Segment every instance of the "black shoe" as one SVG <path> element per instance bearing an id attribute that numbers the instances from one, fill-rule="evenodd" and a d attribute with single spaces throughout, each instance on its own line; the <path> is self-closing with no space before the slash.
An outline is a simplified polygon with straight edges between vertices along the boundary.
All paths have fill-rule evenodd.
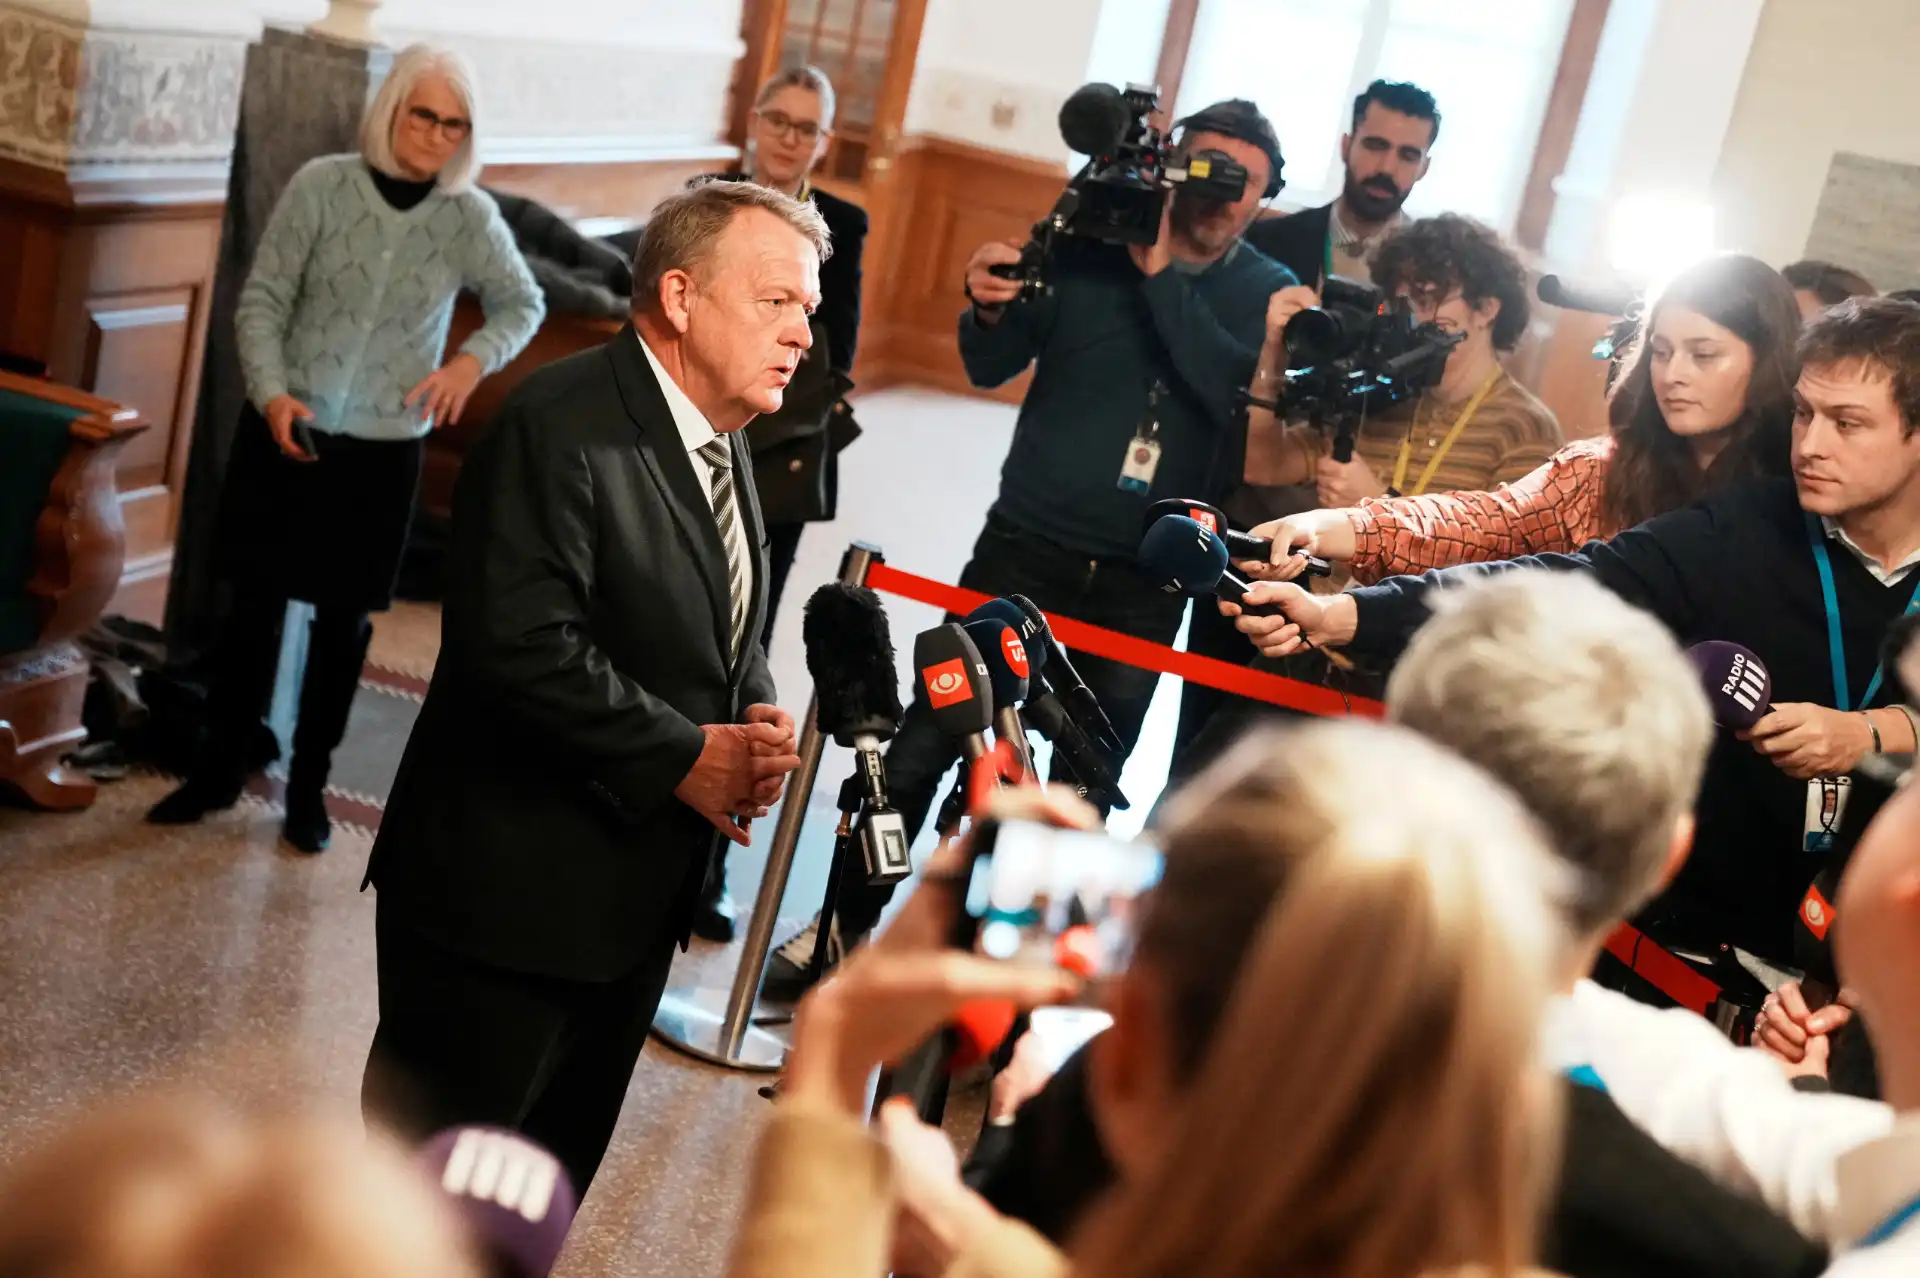
<path id="1" fill-rule="evenodd" d="M 283 839 L 297 849 L 308 854 L 319 854 L 330 846 L 331 824 L 325 807 L 323 791 L 304 787 L 296 789 L 290 786 L 286 795 L 286 813 L 283 824 Z"/>
<path id="2" fill-rule="evenodd" d="M 719 892 L 700 902 L 696 909 L 691 925 L 692 934 L 707 941 L 723 944 L 732 942 L 736 934 L 736 907 L 729 893 L 723 887 Z"/>
<path id="3" fill-rule="evenodd" d="M 145 818 L 148 823 L 160 825 L 188 825 L 197 823 L 210 813 L 229 809 L 237 803 L 244 786 L 244 780 L 190 778 L 151 809 Z"/>
<path id="4" fill-rule="evenodd" d="M 777 947 L 770 959 L 761 987 L 761 997 L 773 1002 L 798 1002 L 819 979 L 810 973 L 809 967 L 816 944 L 821 920 L 817 914 L 801 931 Z M 823 978 L 843 956 L 837 922 L 830 937 L 825 967 L 819 975 Z"/>

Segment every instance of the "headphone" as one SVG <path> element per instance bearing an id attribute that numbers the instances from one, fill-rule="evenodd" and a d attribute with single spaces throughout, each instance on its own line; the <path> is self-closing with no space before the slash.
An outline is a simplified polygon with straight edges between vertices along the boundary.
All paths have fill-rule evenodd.
<path id="1" fill-rule="evenodd" d="M 1270 161 L 1270 176 L 1262 198 L 1270 201 L 1286 185 L 1282 176 L 1284 161 L 1276 131 L 1254 103 L 1245 99 L 1230 99 L 1207 107 L 1175 122 L 1183 147 L 1187 138 L 1197 132 L 1210 132 L 1237 139 L 1259 149 Z"/>

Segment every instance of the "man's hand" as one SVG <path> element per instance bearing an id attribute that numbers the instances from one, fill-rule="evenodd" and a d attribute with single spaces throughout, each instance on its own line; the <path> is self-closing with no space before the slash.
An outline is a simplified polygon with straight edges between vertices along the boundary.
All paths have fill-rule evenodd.
<path id="1" fill-rule="evenodd" d="M 413 388 L 403 402 L 411 409 L 418 402 L 423 406 L 425 418 L 434 430 L 449 423 L 458 423 L 467 402 L 484 373 L 480 360 L 469 354 L 463 353 L 456 356 Z"/>
<path id="2" fill-rule="evenodd" d="M 1172 261 L 1170 222 L 1173 200 L 1170 196 L 1164 201 L 1159 233 L 1151 245 L 1128 244 L 1128 252 L 1135 265 L 1148 277 L 1157 275 L 1169 265 Z"/>
<path id="3" fill-rule="evenodd" d="M 295 419 L 311 421 L 315 415 L 307 405 L 290 395 L 283 394 L 270 401 L 263 412 L 274 440 L 284 454 L 295 461 L 316 462 L 316 457 L 302 449 L 294 437 L 292 427 Z"/>
<path id="4" fill-rule="evenodd" d="M 1244 615 L 1239 604 L 1223 600 L 1218 604 L 1221 615 L 1238 618 L 1235 628 L 1248 635 L 1262 655 L 1278 658 L 1300 650 L 1308 643 L 1320 649 L 1349 643 L 1357 629 L 1357 611 L 1351 595 L 1316 596 L 1289 582 L 1260 582 L 1242 597 L 1250 605 L 1276 603 L 1282 608 L 1284 616 Z"/>
<path id="5" fill-rule="evenodd" d="M 1270 561 L 1239 561 L 1236 566 L 1246 575 L 1259 580 L 1285 581 L 1295 579 L 1306 567 L 1306 556 L 1311 555 L 1342 562 L 1350 560 L 1356 551 L 1356 537 L 1344 510 L 1322 509 L 1302 513 L 1255 526 L 1248 535 L 1273 541 Z"/>
<path id="6" fill-rule="evenodd" d="M 1022 281 L 992 274 L 988 268 L 995 265 L 1014 265 L 1020 261 L 1021 245 L 1014 241 L 996 241 L 984 244 L 973 253 L 967 265 L 965 279 L 966 286 L 976 307 L 998 307 L 1011 303 L 1021 295 Z"/>
<path id="7" fill-rule="evenodd" d="M 794 719 L 791 714 L 776 705 L 757 703 L 746 708 L 743 715 L 743 722 L 749 724 L 762 724 L 774 727 L 781 735 L 777 741 L 755 739 L 752 743 L 753 754 L 764 757 L 777 757 L 797 754 Z M 755 792 L 755 799 L 764 810 L 779 801 L 784 785 L 784 774 L 760 780 Z"/>
<path id="8" fill-rule="evenodd" d="M 1809 1004 L 1799 983 L 1791 981 L 1766 996 L 1756 1023 L 1754 1044 L 1789 1066 L 1787 1074 L 1810 1073 L 1825 1074 L 1825 1061 L 1828 1036 L 1852 1018 L 1851 1008 L 1838 1001 L 1816 1008 Z M 1803 1068 L 1809 1055 L 1819 1056 L 1818 1069 Z"/>
<path id="9" fill-rule="evenodd" d="M 1872 729 L 1863 713 L 1848 713 L 1809 703 L 1777 703 L 1751 730 L 1738 734 L 1789 776 L 1802 779 L 1849 773 L 1872 748 Z"/>
<path id="10" fill-rule="evenodd" d="M 1383 496 L 1387 488 L 1357 452 L 1347 463 L 1339 463 L 1329 455 L 1321 457 L 1316 467 L 1317 498 L 1325 508 L 1341 509 L 1357 505 L 1364 498 Z"/>
<path id="11" fill-rule="evenodd" d="M 1276 291 L 1270 297 L 1266 314 L 1266 331 L 1269 338 L 1279 339 L 1293 315 L 1302 310 L 1319 306 L 1319 294 L 1309 286 L 1294 284 Z"/>
<path id="12" fill-rule="evenodd" d="M 735 818 L 753 818 L 765 815 L 768 805 L 758 800 L 766 782 L 774 781 L 776 798 L 780 779 L 800 765 L 799 757 L 791 751 L 791 725 L 783 730 L 770 722 L 733 725 L 701 725 L 706 741 L 696 762 L 674 791 L 676 797 L 702 815 L 731 840 L 744 846 L 749 842 L 747 831 Z M 778 754 L 760 753 L 757 747 L 773 748 L 785 741 L 789 748 Z"/>

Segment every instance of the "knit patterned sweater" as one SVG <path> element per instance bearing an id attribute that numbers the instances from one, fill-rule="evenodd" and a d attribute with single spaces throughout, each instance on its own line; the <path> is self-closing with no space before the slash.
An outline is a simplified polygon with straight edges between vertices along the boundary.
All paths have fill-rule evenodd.
<path id="1" fill-rule="evenodd" d="M 493 201 L 477 189 L 451 195 L 436 189 L 411 210 L 397 210 L 382 199 L 360 155 L 336 155 L 313 160 L 297 173 L 281 197 L 258 246 L 236 313 L 237 341 L 249 398 L 261 410 L 278 395 L 291 394 L 313 410 L 315 430 L 372 439 L 399 440 L 421 437 L 430 430 L 420 404 L 407 408 L 405 398 L 441 362 L 457 293 L 465 288 L 479 295 L 487 322 L 461 346 L 491 374 L 528 344 L 545 314 L 541 295 Z"/>

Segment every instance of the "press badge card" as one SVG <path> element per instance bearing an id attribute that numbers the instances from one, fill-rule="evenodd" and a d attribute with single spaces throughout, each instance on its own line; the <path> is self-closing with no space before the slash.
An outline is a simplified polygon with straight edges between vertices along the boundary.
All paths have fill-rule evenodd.
<path id="1" fill-rule="evenodd" d="M 1849 775 L 1812 778 L 1807 784 L 1805 816 L 1803 830 L 1803 850 L 1813 853 L 1825 853 L 1833 851 L 1842 816 L 1849 797 L 1852 779 Z"/>
<path id="2" fill-rule="evenodd" d="M 1122 491 L 1142 495 L 1150 494 L 1162 450 L 1158 409 L 1166 388 L 1157 380 L 1150 390 L 1147 407 L 1139 427 L 1128 443 L 1117 485 Z"/>

